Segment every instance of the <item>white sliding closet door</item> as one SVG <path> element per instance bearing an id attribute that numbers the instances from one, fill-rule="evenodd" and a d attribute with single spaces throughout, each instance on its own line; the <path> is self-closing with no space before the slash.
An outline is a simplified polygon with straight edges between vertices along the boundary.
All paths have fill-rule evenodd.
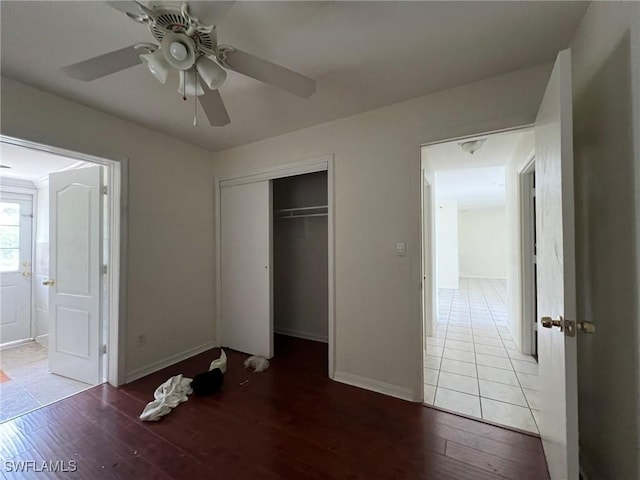
<path id="1" fill-rule="evenodd" d="M 220 199 L 221 224 L 221 345 L 253 355 L 261 355 L 271 359 L 273 355 L 273 342 L 271 234 L 271 181 L 260 181 L 246 184 L 222 187 Z"/>

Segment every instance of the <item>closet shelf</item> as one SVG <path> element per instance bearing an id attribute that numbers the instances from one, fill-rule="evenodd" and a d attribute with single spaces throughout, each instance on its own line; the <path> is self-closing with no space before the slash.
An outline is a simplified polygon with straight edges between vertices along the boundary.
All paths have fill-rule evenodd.
<path id="1" fill-rule="evenodd" d="M 301 207 L 281 209 L 275 210 L 275 217 L 279 219 L 304 218 L 313 217 L 328 216 L 328 205 L 319 205 L 317 206 Z"/>

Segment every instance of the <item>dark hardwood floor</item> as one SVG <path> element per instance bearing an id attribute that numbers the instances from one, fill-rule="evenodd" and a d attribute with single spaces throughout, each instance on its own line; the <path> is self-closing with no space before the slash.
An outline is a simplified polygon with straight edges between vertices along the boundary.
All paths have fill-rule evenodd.
<path id="1" fill-rule="evenodd" d="M 0 453 L 3 478 L 160 479 L 174 478 L 249 479 L 471 479 L 475 480 L 499 478 L 540 480 L 548 477 L 540 439 L 331 381 L 327 377 L 327 345 L 279 336 L 276 343 L 276 356 L 267 372 L 255 374 L 243 368 L 244 355 L 228 350 L 228 368 L 222 392 L 208 398 L 192 397 L 159 422 L 144 423 L 137 419 L 145 404 L 152 399 L 155 388 L 170 376 L 180 373 L 191 376 L 206 370 L 211 360 L 219 355 L 216 348 L 118 389 L 106 385 L 98 386 L 0 425 Z M 77 471 L 66 473 L 18 473 L 6 471 L 8 466 L 15 470 L 18 461 L 34 461 L 39 470 L 44 461 L 76 461 Z"/>

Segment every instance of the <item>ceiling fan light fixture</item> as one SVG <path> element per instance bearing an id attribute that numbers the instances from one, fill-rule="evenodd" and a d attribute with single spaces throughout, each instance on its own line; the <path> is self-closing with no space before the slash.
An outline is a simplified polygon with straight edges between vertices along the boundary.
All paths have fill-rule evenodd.
<path id="1" fill-rule="evenodd" d="M 209 89 L 216 90 L 223 84 L 226 79 L 227 75 L 226 71 L 215 62 L 205 56 L 201 56 L 196 63 L 197 70 L 200 76 Z"/>
<path id="2" fill-rule="evenodd" d="M 169 48 L 169 51 L 171 55 L 175 60 L 180 61 L 184 61 L 187 57 L 187 49 L 182 43 L 178 42 L 172 42 Z"/>
<path id="3" fill-rule="evenodd" d="M 161 46 L 161 50 L 166 61 L 175 68 L 181 70 L 188 70 L 194 65 L 196 58 L 196 50 L 194 40 L 183 34 L 178 34 L 171 32 L 166 35 L 162 41 Z"/>
<path id="4" fill-rule="evenodd" d="M 178 91 L 183 97 L 190 96 L 199 96 L 204 95 L 204 91 L 200 83 L 194 70 L 179 72 L 179 87 Z"/>
<path id="5" fill-rule="evenodd" d="M 159 50 L 151 53 L 140 55 L 141 60 L 145 63 L 152 74 L 160 83 L 165 84 L 171 67 L 165 59 L 163 53 Z"/>

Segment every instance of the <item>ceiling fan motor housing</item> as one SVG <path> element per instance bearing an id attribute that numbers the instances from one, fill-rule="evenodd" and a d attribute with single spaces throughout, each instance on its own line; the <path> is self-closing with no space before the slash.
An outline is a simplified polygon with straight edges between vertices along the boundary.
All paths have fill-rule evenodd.
<path id="1" fill-rule="evenodd" d="M 155 37 L 158 42 L 162 43 L 167 32 L 184 33 L 189 29 L 189 20 L 183 16 L 179 9 L 173 10 L 166 6 L 153 8 L 157 16 L 155 22 L 149 25 L 150 33 Z M 195 44 L 196 50 L 200 51 L 206 54 L 211 54 L 215 51 L 216 45 L 216 30 L 214 26 L 211 32 L 207 32 L 200 30 L 194 31 L 190 37 Z"/>

